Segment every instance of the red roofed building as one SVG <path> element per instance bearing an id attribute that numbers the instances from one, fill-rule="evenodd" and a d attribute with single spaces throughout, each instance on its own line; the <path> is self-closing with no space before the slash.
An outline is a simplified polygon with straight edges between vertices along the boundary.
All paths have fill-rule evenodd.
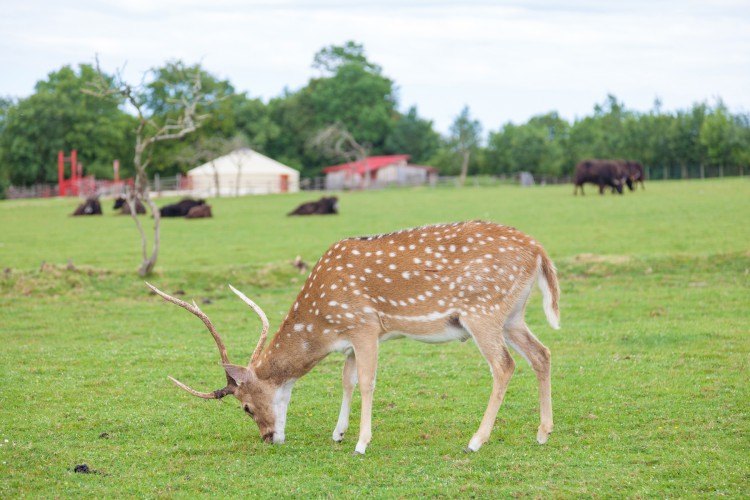
<path id="1" fill-rule="evenodd" d="M 408 164 L 409 155 L 392 155 L 388 156 L 372 156 L 363 161 L 356 161 L 327 167 L 322 169 L 326 176 L 326 189 L 331 190 L 376 188 L 391 185 L 417 185 L 429 183 L 434 183 L 437 179 L 437 170 L 433 167 L 413 165 Z"/>

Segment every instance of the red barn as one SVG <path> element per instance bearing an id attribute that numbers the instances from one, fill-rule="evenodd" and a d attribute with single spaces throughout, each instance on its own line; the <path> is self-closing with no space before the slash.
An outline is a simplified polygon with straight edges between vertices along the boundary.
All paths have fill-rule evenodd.
<path id="1" fill-rule="evenodd" d="M 419 185 L 437 182 L 437 170 L 433 167 L 414 165 L 408 164 L 409 155 L 391 155 L 389 156 L 375 156 L 367 157 L 365 161 L 356 161 L 327 167 L 322 170 L 326 175 L 326 190 L 381 188 L 390 185 Z"/>

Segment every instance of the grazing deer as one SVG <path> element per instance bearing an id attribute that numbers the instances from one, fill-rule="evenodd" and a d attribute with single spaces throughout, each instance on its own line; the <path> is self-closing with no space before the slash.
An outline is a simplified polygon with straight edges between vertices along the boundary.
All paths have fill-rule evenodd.
<path id="1" fill-rule="evenodd" d="M 545 315 L 552 328 L 559 328 L 559 289 L 554 266 L 539 243 L 514 228 L 480 221 L 450 224 L 428 226 L 377 236 L 343 239 L 328 249 L 316 264 L 269 346 L 265 348 L 269 322 L 261 308 L 233 287 L 229 288 L 258 313 L 263 325 L 260 339 L 247 366 L 230 365 L 224 344 L 207 316 L 195 305 L 176 299 L 147 284 L 155 293 L 195 314 L 205 323 L 218 346 L 228 385 L 211 393 L 200 393 L 170 377 L 175 384 L 197 397 L 216 400 L 230 394 L 239 399 L 245 412 L 257 422 L 263 441 L 283 444 L 287 411 L 294 383 L 330 353 L 339 351 L 346 355 L 343 371 L 343 400 L 333 439 L 341 442 L 348 427 L 353 387 L 359 382 L 361 397 L 360 431 L 354 454 L 364 454 L 371 439 L 371 416 L 379 342 L 404 336 L 431 344 L 473 338 L 490 367 L 493 385 L 489 403 L 477 432 L 470 440 L 467 450 L 476 451 L 487 441 L 515 366 L 507 346 L 514 348 L 530 363 L 538 377 L 541 421 L 536 440 L 544 444 L 553 430 L 550 373 L 550 351 L 531 333 L 524 320 L 525 306 L 535 281 L 542 291 Z"/>

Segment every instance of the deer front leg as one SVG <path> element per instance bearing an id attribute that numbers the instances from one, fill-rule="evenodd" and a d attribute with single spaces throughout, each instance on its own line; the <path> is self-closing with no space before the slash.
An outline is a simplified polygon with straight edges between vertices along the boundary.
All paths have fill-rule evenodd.
<path id="1" fill-rule="evenodd" d="M 333 440 L 337 442 L 341 442 L 348 428 L 351 406 L 351 402 L 354 388 L 358 381 L 356 367 L 356 358 L 353 352 L 347 356 L 345 361 L 342 375 L 343 395 L 340 413 L 336 427 L 333 433 Z"/>
<path id="2" fill-rule="evenodd" d="M 354 454 L 364 454 L 372 436 L 371 426 L 372 414 L 372 403 L 376 377 L 378 350 L 378 340 L 377 335 L 367 336 L 365 335 L 352 340 L 356 359 L 356 369 L 358 376 L 361 399 L 361 408 L 359 440 L 356 446 Z"/>

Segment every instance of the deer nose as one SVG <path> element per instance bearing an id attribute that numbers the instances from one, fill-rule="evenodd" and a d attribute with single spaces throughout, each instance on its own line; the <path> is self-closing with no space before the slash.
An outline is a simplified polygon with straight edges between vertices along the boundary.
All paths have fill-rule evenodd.
<path id="1" fill-rule="evenodd" d="M 268 432 L 262 436 L 262 440 L 266 443 L 270 443 L 269 444 L 273 443 L 273 439 L 274 433 L 272 432 Z"/>

